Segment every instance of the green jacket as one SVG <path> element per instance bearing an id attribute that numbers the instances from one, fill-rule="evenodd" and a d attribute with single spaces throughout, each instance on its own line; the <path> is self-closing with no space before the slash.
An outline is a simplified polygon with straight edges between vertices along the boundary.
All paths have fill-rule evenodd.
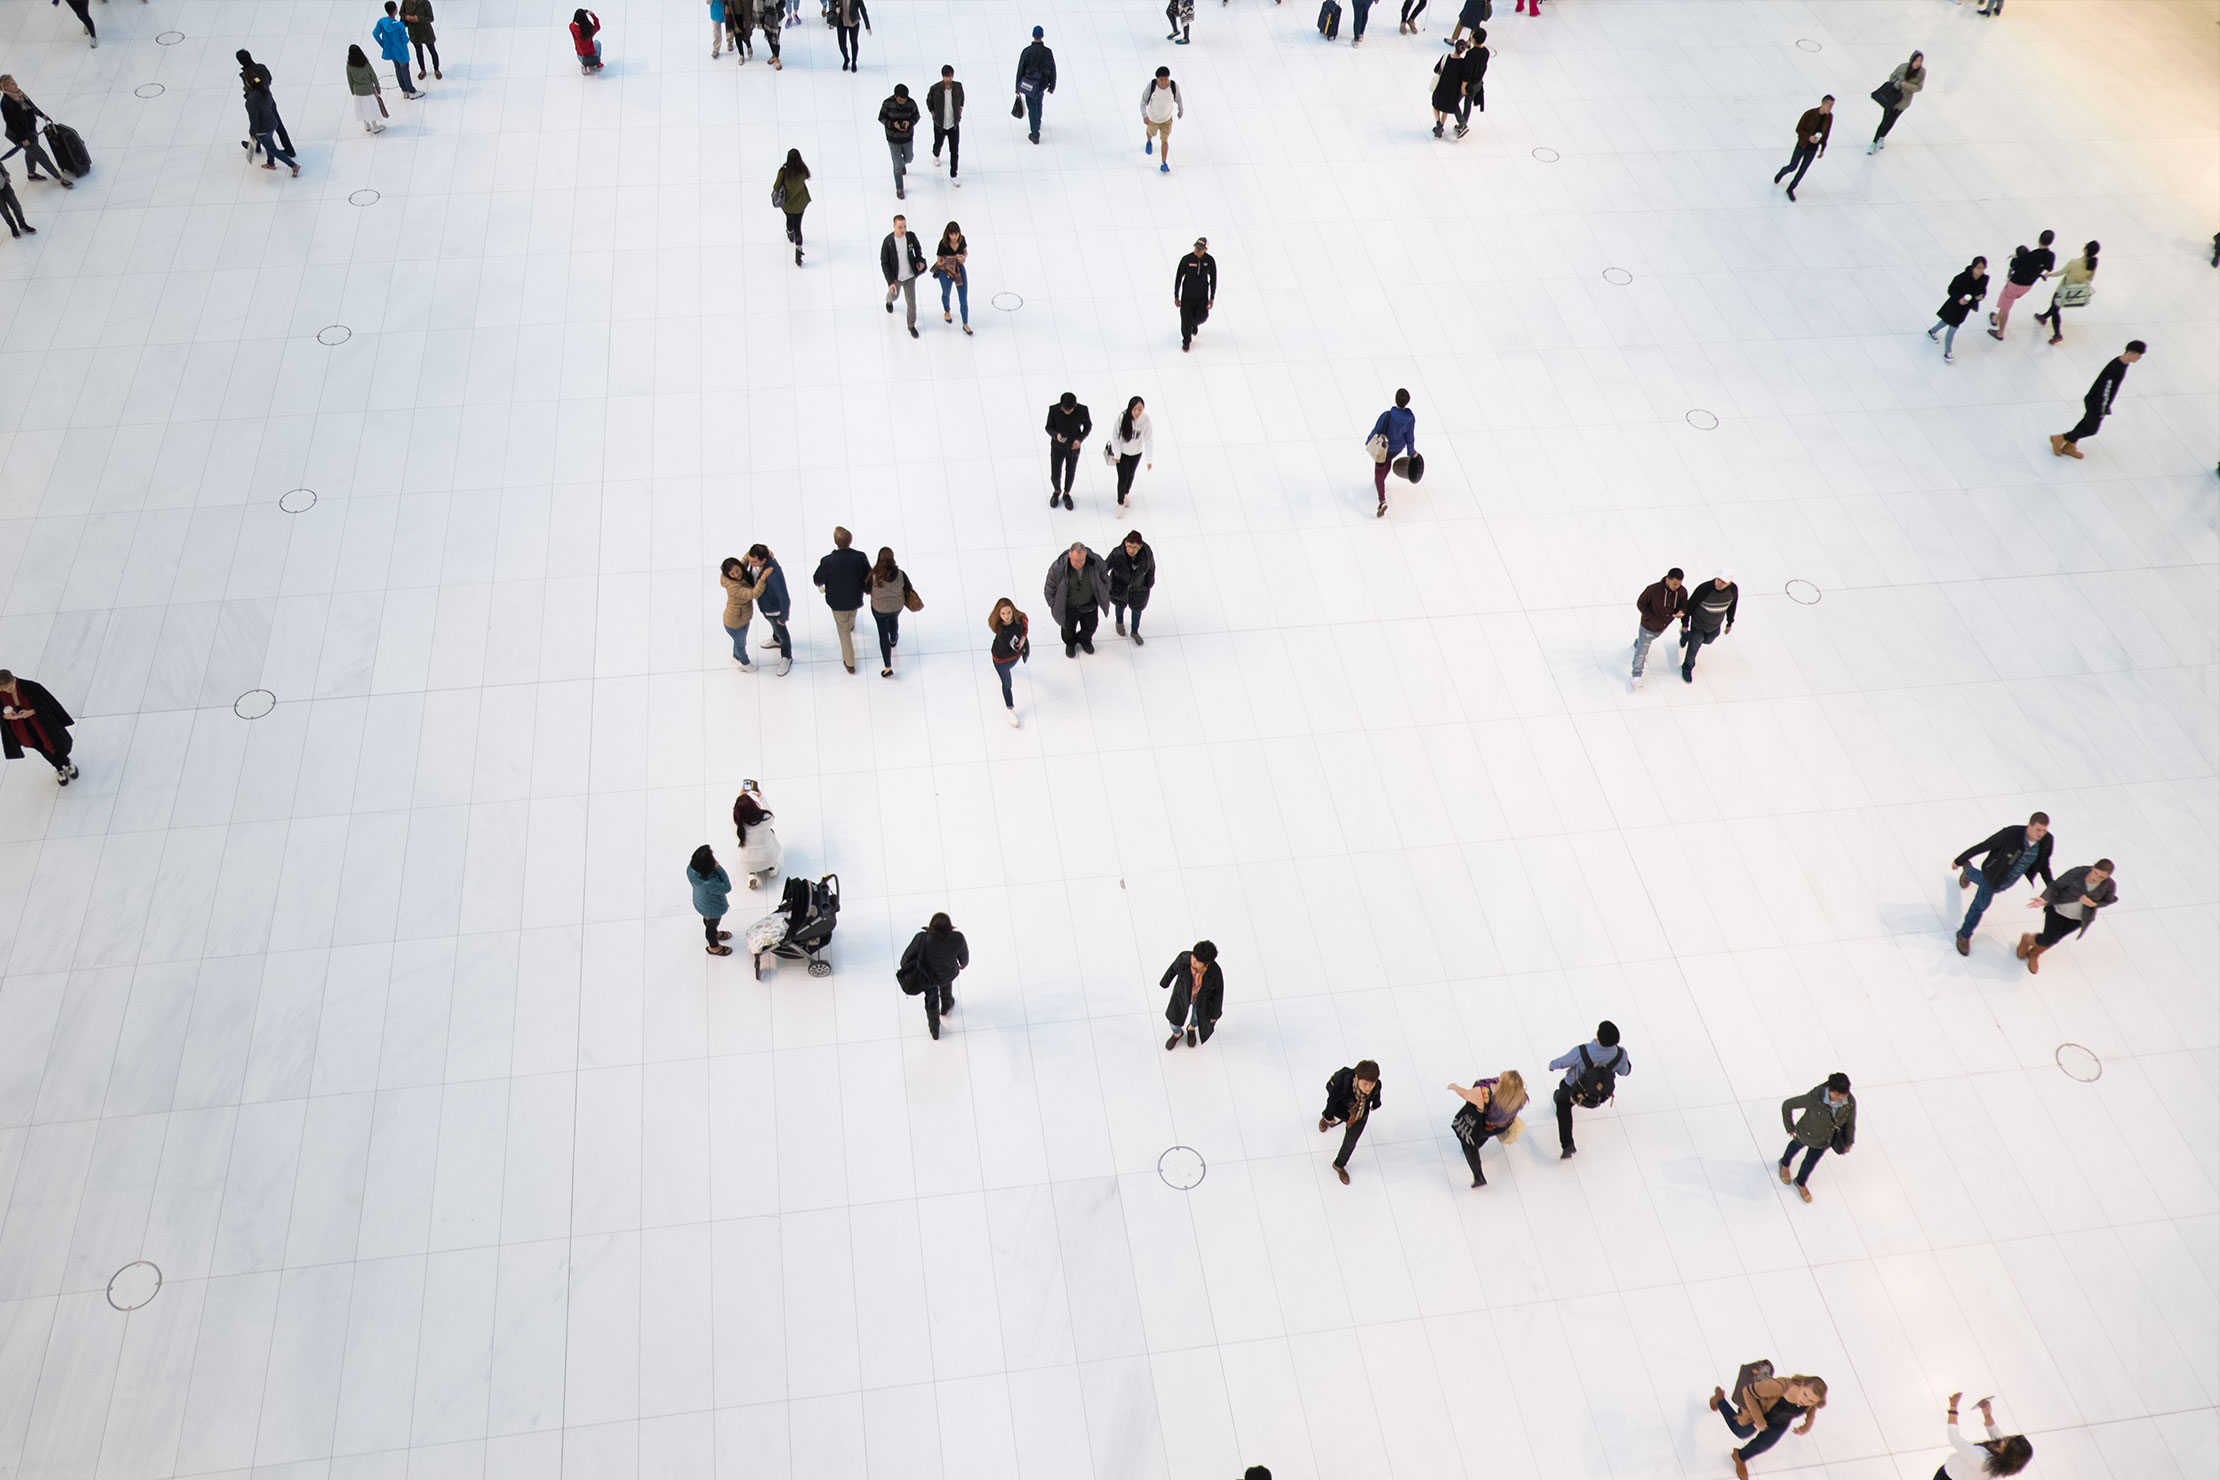
<path id="1" fill-rule="evenodd" d="M 1846 1108 L 1838 1122 L 1827 1102 L 1826 1087 L 1823 1082 L 1804 1095 L 1784 1100 L 1781 1105 L 1783 1126 L 1795 1139 L 1807 1148 L 1819 1149 L 1834 1145 L 1838 1152 L 1846 1153 L 1855 1141 L 1856 1102 L 1854 1092 L 1848 1096 Z M 1800 1117 L 1791 1113 L 1798 1110 L 1802 1111 Z"/>

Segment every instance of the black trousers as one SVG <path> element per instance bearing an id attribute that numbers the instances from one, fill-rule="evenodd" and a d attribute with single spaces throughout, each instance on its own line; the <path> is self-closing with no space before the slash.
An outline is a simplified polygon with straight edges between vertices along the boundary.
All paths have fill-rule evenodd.
<path id="1" fill-rule="evenodd" d="M 29 226 L 23 215 L 19 200 L 11 187 L 0 186 L 0 218 L 5 220 L 13 237 Z"/>
<path id="2" fill-rule="evenodd" d="M 1071 491 L 1075 477 L 1080 449 L 1078 442 L 1056 443 L 1051 441 L 1051 487 L 1067 493 Z"/>
<path id="3" fill-rule="evenodd" d="M 1481 1166 L 1480 1151 L 1487 1141 L 1497 1136 L 1500 1132 L 1486 1128 L 1483 1124 L 1472 1143 L 1467 1143 L 1460 1136 L 1459 1143 L 1476 1184 L 1485 1186 L 1486 1180 Z"/>
<path id="4" fill-rule="evenodd" d="M 2044 912 L 2044 927 L 2036 938 L 2036 944 L 2047 949 L 2057 944 L 2069 935 L 2081 930 L 2083 922 L 2060 915 L 2056 910 L 2046 904 Z"/>
<path id="5" fill-rule="evenodd" d="M 958 153 L 960 142 L 960 126 L 943 129 L 936 120 L 934 130 L 933 156 L 938 160 L 944 140 L 947 144 L 949 155 L 949 172 L 952 179 L 958 174 Z"/>
<path id="6" fill-rule="evenodd" d="M 1428 0 L 1403 0 L 1401 11 L 1401 21 L 1406 24 L 1411 23 L 1425 10 Z"/>
<path id="7" fill-rule="evenodd" d="M 937 984 L 928 981 L 926 988 L 922 994 L 930 1033 L 934 1038 L 938 1039 L 941 1016 L 951 1010 L 953 1005 L 952 982 Z"/>
<path id="8" fill-rule="evenodd" d="M 1368 1117 L 1347 1122 L 1342 1144 L 1333 1164 L 1337 1168 L 1345 1168 L 1351 1154 L 1361 1137 L 1368 1122 Z"/>
<path id="9" fill-rule="evenodd" d="M 2074 428 L 2064 434 L 2065 440 L 2075 442 L 2096 435 L 2104 418 L 2101 403 L 2092 398 L 2084 401 L 2084 415 Z"/>
<path id="10" fill-rule="evenodd" d="M 719 932 L 722 916 L 715 917 L 703 917 L 703 922 L 707 944 L 713 947 L 719 944 Z"/>
<path id="11" fill-rule="evenodd" d="M 1720 632 L 1705 633 L 1700 627 L 1692 625 L 1682 633 L 1681 644 L 1686 651 L 1682 666 L 1683 675 L 1692 674 L 1701 646 L 1719 640 Z"/>
<path id="12" fill-rule="evenodd" d="M 1893 128 L 1905 109 L 1884 109 L 1882 118 L 1873 137 L 1877 140 L 1886 137 Z"/>
<path id="13" fill-rule="evenodd" d="M 901 610 L 884 614 L 873 609 L 872 614 L 877 632 L 882 661 L 882 669 L 891 668 L 891 653 L 898 640 Z"/>
<path id="14" fill-rule="evenodd" d="M 844 65 L 852 67 L 860 57 L 860 47 L 859 28 L 855 26 L 838 26 L 839 46 Z"/>
<path id="15" fill-rule="evenodd" d="M 1787 188 L 1792 192 L 1801 182 L 1810 165 L 1817 156 L 1817 146 L 1799 142 L 1795 149 L 1789 164 L 1783 167 L 1773 178 L 1774 183 L 1779 184 L 1782 178 L 1793 171 L 1794 175 Z"/>
<path id="16" fill-rule="evenodd" d="M 1180 318 L 1183 349 L 1187 346 L 1208 316 L 1207 301 L 1197 302 L 1182 300 L 1180 304 Z"/>
<path id="17" fill-rule="evenodd" d="M 1135 471 L 1141 458 L 1137 455 L 1119 457 L 1117 468 L 1117 502 L 1122 505 L 1129 495 Z"/>
<path id="18" fill-rule="evenodd" d="M 26 172 L 29 178 L 39 178 L 38 171 L 43 166 L 50 176 L 57 179 L 61 178 L 61 173 L 40 144 L 37 134 L 33 133 L 22 141 L 14 141 L 13 147 L 5 154 L 0 154 L 0 161 L 20 151 L 26 157 Z"/>
<path id="19" fill-rule="evenodd" d="M 1573 1137 L 1573 1102 L 1570 1088 L 1560 1081 L 1553 1098 L 1561 1149 L 1567 1151 L 1575 1149 Z"/>
<path id="20" fill-rule="evenodd" d="M 84 26 L 89 36 L 97 39 L 97 33 L 89 13 L 89 0 L 66 0 L 70 7 Z"/>
<path id="21" fill-rule="evenodd" d="M 1062 615 L 1062 637 L 1067 649 L 1078 643 L 1085 643 L 1091 646 L 1092 637 L 1099 623 L 1099 609 L 1091 605 L 1081 612 L 1074 612 L 1067 608 Z"/>
<path id="22" fill-rule="evenodd" d="M 803 246 L 803 212 L 786 213 L 787 237 L 796 247 Z"/>
<path id="23" fill-rule="evenodd" d="M 438 72 L 441 64 L 435 41 L 411 41 L 420 72 L 424 68 L 426 54 L 428 50 L 431 69 Z"/>

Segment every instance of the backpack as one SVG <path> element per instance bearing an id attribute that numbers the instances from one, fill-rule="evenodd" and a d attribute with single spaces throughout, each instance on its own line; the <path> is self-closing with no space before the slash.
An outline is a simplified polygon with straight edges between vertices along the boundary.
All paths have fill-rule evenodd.
<path id="1" fill-rule="evenodd" d="M 905 950 L 895 973 L 896 982 L 905 995 L 920 995 L 930 984 L 922 965 L 922 951 L 926 933 L 920 931 Z"/>
<path id="2" fill-rule="evenodd" d="M 1616 1067 L 1623 1057 L 1623 1049 L 1615 1048 L 1611 1059 L 1601 1065 L 1593 1062 L 1584 1044 L 1578 1051 L 1583 1065 L 1582 1073 L 1572 1086 L 1571 1098 L 1573 1103 L 1584 1108 L 1598 1108 L 1615 1098 Z"/>

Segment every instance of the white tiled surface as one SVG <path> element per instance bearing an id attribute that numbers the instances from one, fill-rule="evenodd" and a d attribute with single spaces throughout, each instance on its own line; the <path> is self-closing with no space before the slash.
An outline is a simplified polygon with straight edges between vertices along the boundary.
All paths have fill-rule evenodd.
<path id="1" fill-rule="evenodd" d="M 286 1480 L 746 1477 L 1349 1477 L 1721 1475 L 1725 1440 L 1701 1397 L 1754 1355 L 1830 1378 L 1822 1423 L 1759 1465 L 1851 1480 L 1930 1475 L 1945 1392 L 1995 1393 L 2050 1477 L 2209 1477 L 2220 1464 L 2220 1120 L 2215 281 L 2203 244 L 2220 220 L 2212 3 L 2013 0 L 1999 21 L 1942 0 L 1554 0 L 1540 22 L 1499 10 L 1489 109 L 1461 147 L 1430 140 L 1422 101 L 1451 0 L 1403 39 L 1384 0 L 1364 50 L 1324 47 L 1305 0 L 1200 5 L 1193 48 L 1163 47 L 1155 0 L 882 5 L 856 78 L 813 24 L 790 36 L 786 72 L 711 62 L 692 0 L 604 0 L 610 74 L 579 79 L 553 2 L 442 0 L 445 79 L 373 142 L 348 121 L 339 62 L 369 3 L 114 3 L 90 52 L 66 9 L 9 6 L 0 58 L 99 161 L 74 195 L 16 180 L 39 237 L 0 250 L 0 656 L 72 705 L 85 779 L 61 793 L 34 760 L 0 776 L 0 1474 L 121 1480 L 250 1470 Z M 834 521 L 898 549 L 926 597 L 894 684 L 840 673 L 827 618 L 806 599 L 792 677 L 736 677 L 720 653 L 714 561 L 763 538 L 801 586 Z M 920 232 L 955 214 L 974 241 L 976 340 L 931 322 L 913 345 L 873 305 L 888 190 L 875 103 L 952 58 L 971 87 L 964 191 L 913 174 Z M 705 959 L 680 871 L 746 774 L 763 778 L 795 868 L 847 883 L 830 981 Z M 1148 647 L 1029 665 L 1022 732 L 1000 724 L 981 619 L 1077 535 L 1103 548 L 1135 522 L 1162 560 Z M 1968 961 L 1949 951 L 1950 854 L 2035 805 L 2054 814 L 2066 864 L 2116 857 L 2125 903 L 2032 980 L 2009 957 L 2023 895 L 2000 901 Z M 1561 1167 L 1545 1119 L 1469 1193 L 1440 1084 L 1555 1055 L 1606 1013 L 1625 1026 L 1638 1071 Z M 1966 332 L 1953 368 L 1919 334 L 1954 269 L 2049 227 L 2106 243 L 2098 296 L 2060 349 Z M 1632 598 L 1662 567 L 1740 572 L 1742 621 L 1687 688 L 1623 691 Z M 1129 522 L 1088 459 L 1076 514 L 1043 509 L 1041 408 L 1070 386 L 1105 420 L 1134 391 L 1153 405 L 1160 453 Z M 1801 1207 L 1772 1180 L 1776 1100 L 1841 1067 L 1859 1081 L 1864 1134 Z M 945 905 L 975 950 L 951 1034 L 934 1045 L 889 967 L 918 918 Z M 1230 1010 L 1208 1052 L 1163 1054 L 1155 973 L 1200 933 L 1225 947 Z M 1367 1053 L 1385 1065 L 1386 1103 L 1342 1190 L 1311 1124 L 1326 1073 Z M 1395 384 L 1413 388 L 1431 475 L 1375 522 L 1360 439 Z M 306 168 L 298 182 L 243 166 L 230 52 L 267 60 Z M 2085 463 L 2047 455 L 2104 356 L 2133 334 L 2153 343 Z M 1001 80 L 1038 19 L 1064 70 L 1039 150 L 1003 114 Z M 1134 150 L 1133 96 L 1166 58 L 1189 96 L 1168 180 Z M 1225 278 L 1195 355 L 1176 352 L 1171 263 L 1199 229 Z M 1764 185 L 1819 91 L 1843 98 L 1839 136 L 1792 208 Z M 808 270 L 784 259 L 768 172 L 790 145 L 814 164 Z M 1877 159 L 1865 94 L 1916 44 L 1935 79 Z M 125 1316 L 101 1292 L 135 1258 L 161 1265 L 162 1293 Z M 1175 1141 L 1211 1163 L 1186 1195 L 1153 1172 Z M 2103 1056 L 2093 1086 L 2052 1067 L 2063 1040 Z M 251 724 L 229 706 L 258 685 L 278 706 Z"/>

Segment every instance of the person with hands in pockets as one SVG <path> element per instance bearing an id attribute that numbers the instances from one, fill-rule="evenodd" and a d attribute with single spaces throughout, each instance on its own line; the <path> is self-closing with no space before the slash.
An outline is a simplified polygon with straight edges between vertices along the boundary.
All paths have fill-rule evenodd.
<path id="1" fill-rule="evenodd" d="M 1178 1046 L 1183 1037 L 1189 1047 L 1208 1042 L 1223 1008 L 1224 979 L 1215 943 L 1201 939 L 1190 949 L 1179 953 L 1165 971 L 1158 985 L 1171 991 L 1165 1015 L 1173 1030 L 1164 1045 L 1167 1052 Z"/>

